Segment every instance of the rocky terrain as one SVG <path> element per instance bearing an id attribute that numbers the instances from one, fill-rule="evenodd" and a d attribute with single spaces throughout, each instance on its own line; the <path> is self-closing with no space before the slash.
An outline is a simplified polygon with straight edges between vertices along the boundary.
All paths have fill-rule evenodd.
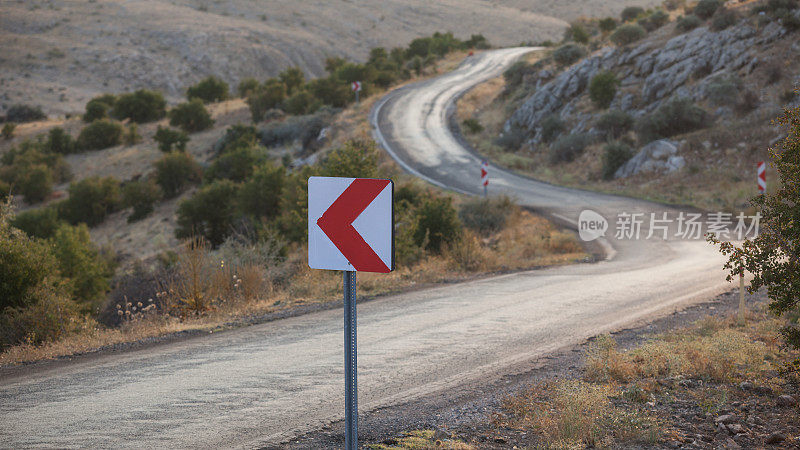
<path id="1" fill-rule="evenodd" d="M 323 75 L 325 58 L 337 56 L 364 61 L 370 48 L 381 46 L 389 48 L 407 45 L 412 39 L 438 31 L 453 31 L 457 37 L 468 38 L 471 34 L 482 33 L 495 45 L 504 46 L 559 38 L 566 24 L 562 17 L 569 19 L 579 14 L 616 13 L 629 3 L 652 5 L 654 0 L 610 1 L 591 0 L 578 5 L 565 2 L 527 1 L 523 11 L 515 1 L 447 0 L 434 2 L 401 0 L 354 2 L 350 0 L 315 0 L 302 2 L 238 0 L 225 1 L 203 0 L 18 0 L 3 0 L 0 5 L 0 113 L 14 103 L 29 103 L 43 106 L 50 115 L 78 112 L 88 99 L 99 93 L 130 91 L 139 88 L 155 88 L 174 98 L 181 96 L 184 88 L 209 75 L 218 76 L 234 85 L 244 77 L 267 78 L 290 66 L 300 66 L 309 77 Z"/>

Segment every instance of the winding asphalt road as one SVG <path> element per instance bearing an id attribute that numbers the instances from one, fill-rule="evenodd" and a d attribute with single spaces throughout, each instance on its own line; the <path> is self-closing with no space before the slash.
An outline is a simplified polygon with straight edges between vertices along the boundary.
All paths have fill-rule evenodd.
<path id="1" fill-rule="evenodd" d="M 342 310 L 334 309 L 136 351 L 79 358 L 71 362 L 0 372 L 0 447 L 252 447 L 275 444 L 343 418 L 343 381 Z M 718 253 L 701 241 L 614 240 L 611 232 L 605 244 L 610 258 L 601 262 L 525 272 L 383 298 L 359 305 L 359 399 L 362 414 L 383 406 L 393 405 L 443 390 L 524 370 L 534 358 L 597 334 L 629 326 L 669 312 L 682 305 L 709 298 L 727 288 Z M 476 84 L 499 73 L 530 48 L 487 51 L 470 58 L 451 74 L 393 91 L 377 104 L 372 116 L 378 139 L 406 169 L 442 187 L 478 194 L 478 158 L 461 145 L 446 127 L 455 98 Z M 619 213 L 675 211 L 650 203 L 553 186 L 493 168 L 491 176 L 492 194 L 512 194 L 520 203 L 535 208 L 565 223 L 574 223 L 583 208 L 590 208 L 610 219 Z"/>

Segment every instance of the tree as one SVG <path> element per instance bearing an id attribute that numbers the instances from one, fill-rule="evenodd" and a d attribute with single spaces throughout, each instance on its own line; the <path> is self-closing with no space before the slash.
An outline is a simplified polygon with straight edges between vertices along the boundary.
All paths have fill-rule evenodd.
<path id="1" fill-rule="evenodd" d="M 19 184 L 19 190 L 29 204 L 37 203 L 45 200 L 52 191 L 54 182 L 52 170 L 44 164 L 36 164 L 28 167 L 24 173 L 20 174 L 18 178 Z"/>
<path id="2" fill-rule="evenodd" d="M 209 76 L 201 81 L 197 84 L 188 88 L 187 91 L 187 100 L 199 99 L 204 103 L 211 103 L 226 100 L 229 95 L 229 87 L 227 83 L 220 79 L 213 76 Z"/>
<path id="3" fill-rule="evenodd" d="M 15 130 L 17 126 L 16 124 L 12 122 L 7 122 L 9 123 L 5 123 L 2 129 L 2 136 L 5 140 L 9 140 L 13 138 Z"/>
<path id="4" fill-rule="evenodd" d="M 254 78 L 246 78 L 241 80 L 237 87 L 237 92 L 239 96 L 245 98 L 249 96 L 253 93 L 257 91 L 261 84 Z"/>
<path id="5" fill-rule="evenodd" d="M 252 118 L 254 122 L 259 122 L 263 120 L 267 111 L 279 107 L 286 96 L 286 86 L 278 79 L 273 78 L 266 81 L 264 85 L 260 87 L 247 98 L 247 102 L 250 108 Z"/>
<path id="6" fill-rule="evenodd" d="M 114 272 L 113 264 L 101 254 L 91 240 L 87 226 L 83 224 L 76 226 L 64 224 L 56 230 L 50 241 L 60 274 L 68 280 L 67 286 L 72 298 L 80 304 L 84 304 L 84 310 L 89 313 L 97 300 L 101 300 L 110 287 L 109 282 Z"/>
<path id="7" fill-rule="evenodd" d="M 188 102 L 175 106 L 169 113 L 170 125 L 178 127 L 189 133 L 202 131 L 208 129 L 213 125 L 214 121 L 201 100 L 195 98 Z"/>
<path id="8" fill-rule="evenodd" d="M 177 238 L 188 238 L 201 236 L 215 247 L 223 243 L 231 232 L 236 209 L 237 186 L 229 180 L 218 180 L 204 186 L 190 199 L 184 201 L 179 205 L 176 234 Z"/>
<path id="9" fill-rule="evenodd" d="M 605 71 L 598 74 L 590 80 L 589 91 L 590 98 L 597 108 L 606 109 L 609 107 L 615 96 L 617 91 L 617 87 L 620 83 L 613 72 Z"/>
<path id="10" fill-rule="evenodd" d="M 185 132 L 165 127 L 158 126 L 157 130 L 154 136 L 154 140 L 158 143 L 159 150 L 163 152 L 168 153 L 174 150 L 182 151 L 186 151 L 186 145 L 189 140 L 189 136 Z"/>
<path id="11" fill-rule="evenodd" d="M 800 203 L 800 106 L 786 110 L 778 122 L 788 128 L 788 134 L 778 148 L 770 149 L 770 157 L 780 182 L 772 193 L 755 197 L 751 201 L 761 215 L 758 236 L 745 239 L 739 247 L 730 242 L 720 242 L 712 235 L 709 240 L 720 245 L 720 251 L 729 258 L 724 267 L 729 271 L 728 281 L 746 271 L 754 275 L 748 290 L 753 293 L 765 287 L 770 301 L 769 309 L 778 316 L 800 313 L 800 219 L 798 207 Z M 795 348 L 800 348 L 800 329 L 796 322 L 787 324 L 781 331 L 787 343 Z M 800 359 L 796 359 L 790 368 L 795 371 L 800 371 Z"/>
<path id="12" fill-rule="evenodd" d="M 81 150 L 99 150 L 114 146 L 121 144 L 124 130 L 123 126 L 118 122 L 106 119 L 102 119 L 93 122 L 83 128 L 78 137 L 77 142 L 77 147 Z"/>
<path id="13" fill-rule="evenodd" d="M 48 152 L 63 154 L 69 154 L 75 152 L 77 144 L 70 134 L 68 134 L 62 127 L 55 127 L 48 132 L 48 137 L 44 144 L 44 149 Z"/>
<path id="14" fill-rule="evenodd" d="M 94 226 L 102 223 L 106 216 L 117 209 L 121 202 L 121 196 L 119 182 L 112 177 L 90 177 L 71 184 L 68 189 L 69 198 L 60 205 L 59 215 L 72 224 L 85 223 L 89 226 Z"/>
<path id="15" fill-rule="evenodd" d="M 257 167 L 252 175 L 243 183 L 239 192 L 239 197 L 238 204 L 242 213 L 256 217 L 272 218 L 278 215 L 280 211 L 279 207 L 285 176 L 285 169 L 268 162 Z"/>
<path id="16" fill-rule="evenodd" d="M 565 40 L 572 40 L 579 43 L 584 44 L 588 43 L 590 36 L 582 24 L 578 23 L 573 23 L 565 32 Z"/>
<path id="17" fill-rule="evenodd" d="M 123 187 L 122 196 L 122 202 L 125 207 L 131 207 L 134 211 L 127 217 L 128 224 L 144 218 L 154 210 L 154 203 L 160 199 L 161 195 L 161 188 L 151 180 L 145 180 L 143 181 L 133 181 L 128 183 Z"/>
<path id="18" fill-rule="evenodd" d="M 86 111 L 82 118 L 83 121 L 90 123 L 96 120 L 108 118 L 110 112 L 113 108 L 116 102 L 117 98 L 114 94 L 105 94 L 91 99 L 86 105 Z"/>
<path id="19" fill-rule="evenodd" d="M 378 156 L 377 147 L 374 141 L 366 139 L 355 139 L 346 142 L 343 146 L 331 152 L 321 163 L 321 176 L 334 177 L 377 178 L 378 176 L 377 160 Z"/>
<path id="20" fill-rule="evenodd" d="M 141 123 L 151 122 L 162 119 L 166 114 L 166 101 L 161 93 L 154 91 L 141 89 L 131 93 L 124 94 L 119 96 L 114 104 L 112 112 L 112 116 L 120 120 L 129 119 L 134 122 Z"/>
<path id="21" fill-rule="evenodd" d="M 154 163 L 156 171 L 156 181 L 163 191 L 164 197 L 168 199 L 177 196 L 189 185 L 200 180 L 202 173 L 200 166 L 196 163 L 192 156 L 184 152 L 174 151 L 165 155 L 159 160 Z"/>
<path id="22" fill-rule="evenodd" d="M 286 88 L 286 94 L 290 96 L 297 90 L 302 87 L 305 82 L 305 77 L 303 71 L 298 67 L 290 67 L 279 74 L 279 78 Z"/>

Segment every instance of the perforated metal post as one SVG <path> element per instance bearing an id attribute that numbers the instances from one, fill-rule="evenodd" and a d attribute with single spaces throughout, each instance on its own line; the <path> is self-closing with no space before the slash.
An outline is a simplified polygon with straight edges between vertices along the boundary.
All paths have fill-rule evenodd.
<path id="1" fill-rule="evenodd" d="M 357 386 L 357 360 L 356 317 L 356 271 L 343 271 L 344 308 L 344 331 L 345 367 L 345 450 L 357 450 L 357 423 L 358 419 Z"/>

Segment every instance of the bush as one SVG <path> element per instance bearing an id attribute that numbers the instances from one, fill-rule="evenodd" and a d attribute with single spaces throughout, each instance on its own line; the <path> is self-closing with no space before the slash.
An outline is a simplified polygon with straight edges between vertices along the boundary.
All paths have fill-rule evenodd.
<path id="1" fill-rule="evenodd" d="M 267 111 L 279 107 L 283 102 L 286 96 L 286 87 L 279 79 L 271 78 L 247 97 L 247 103 L 250 109 L 253 122 L 259 122 L 263 120 Z"/>
<path id="2" fill-rule="evenodd" d="M 42 144 L 25 140 L 18 148 L 14 148 L 7 152 L 1 157 L 0 178 L 8 184 L 20 189 L 24 192 L 29 189 L 24 185 L 31 184 L 29 194 L 33 197 L 44 198 L 40 195 L 38 196 L 33 192 L 41 189 L 33 186 L 42 186 L 42 180 L 35 179 L 42 176 L 51 183 L 67 181 L 70 177 L 69 168 L 61 154 L 42 152 Z M 43 169 L 36 166 L 41 166 L 49 170 L 49 174 Z"/>
<path id="3" fill-rule="evenodd" d="M 679 31 L 683 32 L 687 32 L 692 30 L 702 25 L 702 20 L 695 15 L 687 15 L 687 16 L 679 18 L 677 22 L 676 27 Z"/>
<path id="4" fill-rule="evenodd" d="M 526 133 L 520 128 L 516 126 L 512 126 L 511 129 L 502 132 L 494 141 L 495 144 L 509 151 L 515 152 L 519 150 L 526 141 Z"/>
<path id="5" fill-rule="evenodd" d="M 174 150 L 181 151 L 186 151 L 186 145 L 189 141 L 189 137 L 185 132 L 165 127 L 158 126 L 157 130 L 154 136 L 154 140 L 158 143 L 158 148 L 163 152 L 168 153 Z"/>
<path id="6" fill-rule="evenodd" d="M 647 33 L 646 33 L 645 29 L 638 25 L 634 24 L 626 24 L 617 28 L 609 38 L 617 45 L 622 46 L 628 45 L 645 37 Z"/>
<path id="7" fill-rule="evenodd" d="M 738 15 L 734 10 L 727 8 L 722 7 L 717 10 L 712 19 L 710 28 L 714 31 L 721 31 L 737 23 L 738 19 Z"/>
<path id="8" fill-rule="evenodd" d="M 164 197 L 168 199 L 176 196 L 191 184 L 200 180 L 202 173 L 200 166 L 194 160 L 192 156 L 184 152 L 174 151 L 165 155 L 159 160 L 154 163 L 156 171 L 156 181 L 163 191 Z"/>
<path id="9" fill-rule="evenodd" d="M 605 33 L 608 33 L 616 29 L 617 25 L 617 21 L 612 17 L 606 17 L 608 18 L 601 19 L 598 24 L 600 30 Z"/>
<path id="10" fill-rule="evenodd" d="M 102 255 L 91 241 L 88 229 L 84 224 L 73 226 L 65 224 L 58 228 L 50 240 L 61 276 L 68 278 L 67 289 L 72 298 L 84 306 L 84 312 L 93 312 L 96 301 L 100 300 L 109 289 L 109 281 L 114 272 L 113 262 Z"/>
<path id="11" fill-rule="evenodd" d="M 505 88 L 508 92 L 512 91 L 522 84 L 525 76 L 533 72 L 533 65 L 525 61 L 517 61 L 503 73 L 503 75 L 505 82 Z"/>
<path id="12" fill-rule="evenodd" d="M 12 226 L 23 231 L 29 236 L 33 238 L 46 239 L 54 235 L 55 231 L 65 222 L 59 218 L 57 209 L 53 207 L 46 207 L 44 208 L 32 209 L 19 213 L 11 222 Z"/>
<path id="13" fill-rule="evenodd" d="M 35 290 L 34 299 L 29 306 L 0 311 L 0 348 L 22 343 L 36 345 L 54 341 L 76 329 L 79 321 L 75 305 L 61 292 L 61 288 L 55 286 L 51 283 L 44 282 L 37 285 Z"/>
<path id="14" fill-rule="evenodd" d="M 13 138 L 15 130 L 17 126 L 15 123 L 9 122 L 5 123 L 2 129 L 2 136 L 5 140 L 9 140 Z"/>
<path id="15" fill-rule="evenodd" d="M 579 23 L 572 23 L 565 31 L 564 40 L 568 41 L 570 40 L 574 41 L 578 43 L 585 44 L 589 42 L 590 35 L 583 26 Z"/>
<path id="16" fill-rule="evenodd" d="M 602 115 L 598 120 L 596 124 L 597 129 L 604 134 L 607 138 L 616 139 L 620 137 L 634 127 L 634 120 L 632 116 L 620 110 L 612 110 Z"/>
<path id="17" fill-rule="evenodd" d="M 235 181 L 242 181 L 249 177 L 253 172 L 255 167 L 266 160 L 268 156 L 264 148 L 256 145 L 237 147 L 220 155 L 206 171 L 205 176 L 207 180 L 223 179 L 227 179 Z"/>
<path id="18" fill-rule="evenodd" d="M 5 118 L 6 122 L 22 123 L 43 120 L 47 118 L 40 106 L 34 106 L 23 104 L 14 104 L 7 110 Z"/>
<path id="19" fill-rule="evenodd" d="M 187 132 L 196 132 L 205 130 L 211 128 L 214 122 L 202 101 L 198 99 L 194 99 L 186 103 L 178 105 L 169 112 L 170 125 L 178 127 Z"/>
<path id="20" fill-rule="evenodd" d="M 119 182 L 111 177 L 88 177 L 76 183 L 71 183 L 68 190 L 70 197 L 59 205 L 59 215 L 71 224 L 85 223 L 91 227 L 102 223 L 108 214 L 118 209 L 121 203 L 121 196 Z"/>
<path id="21" fill-rule="evenodd" d="M 284 182 L 284 186 L 281 193 L 280 206 L 280 215 L 277 222 L 282 236 L 292 242 L 302 243 L 307 241 L 307 235 L 308 227 L 307 223 L 308 217 L 308 188 L 307 183 L 310 176 L 318 175 L 315 167 L 305 166 L 299 170 L 296 170 L 286 177 Z"/>
<path id="22" fill-rule="evenodd" d="M 704 128 L 709 125 L 710 119 L 706 111 L 696 105 L 688 98 L 677 97 L 669 100 L 662 105 L 654 112 L 642 118 L 637 125 L 637 131 L 639 135 L 640 143 L 645 144 L 655 140 Z"/>
<path id="23" fill-rule="evenodd" d="M 348 141 L 342 146 L 331 152 L 321 163 L 321 175 L 332 177 L 373 178 L 379 178 L 379 174 L 377 165 L 378 161 L 378 152 L 376 143 L 370 139 L 354 139 Z"/>
<path id="24" fill-rule="evenodd" d="M 161 190 L 157 184 L 151 180 L 145 180 L 143 181 L 133 181 L 128 183 L 123 187 L 122 194 L 122 203 L 124 207 L 129 207 L 133 209 L 132 213 L 127 217 L 127 222 L 131 223 L 142 219 L 151 213 L 154 209 L 154 205 L 161 197 Z"/>
<path id="25" fill-rule="evenodd" d="M 554 50 L 552 54 L 554 60 L 559 64 L 565 66 L 570 65 L 577 61 L 586 55 L 586 51 L 584 47 L 574 44 L 566 44 Z"/>
<path id="26" fill-rule="evenodd" d="M 663 7 L 668 10 L 671 11 L 677 10 L 679 8 L 685 6 L 686 0 L 664 0 L 662 3 Z"/>
<path id="27" fill-rule="evenodd" d="M 564 122 L 558 114 L 551 114 L 544 118 L 541 123 L 541 136 L 543 142 L 550 143 L 557 137 L 565 130 L 566 126 Z"/>
<path id="28" fill-rule="evenodd" d="M 415 219 L 413 238 L 417 246 L 438 254 L 443 249 L 444 245 L 455 241 L 461 237 L 461 224 L 458 219 L 457 213 L 449 197 L 425 197 L 415 211 Z"/>
<path id="29" fill-rule="evenodd" d="M 645 29 L 646 31 L 651 32 L 661 27 L 666 24 L 669 20 L 669 15 L 661 10 L 657 10 L 645 18 L 640 19 L 637 23 Z"/>
<path id="30" fill-rule="evenodd" d="M 226 100 L 229 96 L 229 87 L 227 83 L 213 76 L 209 76 L 201 81 L 197 84 L 188 88 L 187 91 L 187 100 L 199 99 L 204 103 L 211 103 Z"/>
<path id="31" fill-rule="evenodd" d="M 52 191 L 54 183 L 53 171 L 47 166 L 43 164 L 36 164 L 27 167 L 24 173 L 19 174 L 17 178 L 19 192 L 23 195 L 26 201 L 30 204 L 41 202 L 47 198 Z"/>
<path id="32" fill-rule="evenodd" d="M 237 92 L 240 97 L 246 98 L 257 91 L 260 87 L 260 83 L 254 78 L 246 78 L 241 80 L 237 87 Z"/>
<path id="33" fill-rule="evenodd" d="M 278 77 L 286 87 L 287 95 L 291 95 L 301 88 L 305 82 L 305 76 L 302 70 L 298 67 L 290 67 L 281 72 Z"/>
<path id="34" fill-rule="evenodd" d="M 617 142 L 613 142 L 608 144 L 604 147 L 602 175 L 605 180 L 609 180 L 613 178 L 617 170 L 629 160 L 634 154 L 633 149 L 629 146 L 623 143 Z"/>
<path id="35" fill-rule="evenodd" d="M 142 141 L 142 137 L 138 132 L 138 126 L 136 123 L 132 123 L 127 127 L 123 137 L 123 144 L 126 146 L 131 146 L 136 144 Z"/>
<path id="36" fill-rule="evenodd" d="M 504 196 L 497 198 L 485 198 L 475 197 L 466 202 L 459 207 L 458 217 L 465 227 L 485 236 L 502 231 L 506 224 L 509 217 L 518 210 L 517 206 L 512 202 L 510 198 Z"/>
<path id="37" fill-rule="evenodd" d="M 615 74 L 609 71 L 604 71 L 594 76 L 591 80 L 589 86 L 589 94 L 590 98 L 597 108 L 606 109 L 609 107 L 615 96 L 617 91 L 617 87 L 620 83 Z"/>
<path id="38" fill-rule="evenodd" d="M 573 133 L 561 137 L 554 142 L 551 146 L 550 159 L 553 164 L 565 162 L 570 162 L 582 154 L 586 147 L 591 144 L 593 140 L 590 135 L 583 133 Z"/>
<path id="39" fill-rule="evenodd" d="M 149 90 L 142 89 L 131 93 L 124 94 L 119 96 L 114 104 L 112 112 L 112 116 L 120 120 L 129 119 L 134 122 L 139 123 L 144 123 L 159 120 L 165 117 L 166 113 L 166 101 L 161 93 Z"/>
<path id="40" fill-rule="evenodd" d="M 116 102 L 117 98 L 115 95 L 109 94 L 105 94 L 91 99 L 86 105 L 85 109 L 86 111 L 82 118 L 83 121 L 90 123 L 96 120 L 105 119 L 109 117 L 109 114 L 112 110 Z"/>
<path id="41" fill-rule="evenodd" d="M 739 94 L 742 88 L 742 80 L 732 75 L 719 75 L 710 80 L 706 86 L 706 92 L 708 97 L 714 104 L 730 106 L 735 104 L 739 98 Z"/>
<path id="42" fill-rule="evenodd" d="M 81 150 L 99 150 L 122 144 L 123 126 L 118 122 L 103 119 L 95 121 L 83 128 L 78 137 L 77 142 L 77 147 Z"/>
<path id="43" fill-rule="evenodd" d="M 717 10 L 723 3 L 719 0 L 700 0 L 695 7 L 692 13 L 704 21 L 712 17 Z"/>
<path id="44" fill-rule="evenodd" d="M 469 133 L 473 134 L 480 133 L 484 129 L 480 122 L 474 118 L 467 118 L 462 121 L 462 125 L 466 128 Z"/>
<path id="45" fill-rule="evenodd" d="M 636 19 L 645 12 L 643 8 L 635 6 L 631 6 L 623 9 L 620 15 L 622 22 L 628 22 Z"/>
<path id="46" fill-rule="evenodd" d="M 44 150 L 47 152 L 62 154 L 64 155 L 72 153 L 76 151 L 77 143 L 65 130 L 59 127 L 55 127 L 48 132 L 48 137 L 44 144 Z"/>
<path id="47" fill-rule="evenodd" d="M 252 175 L 242 185 L 239 191 L 238 202 L 240 210 L 244 214 L 259 218 L 263 217 L 269 219 L 276 217 L 280 212 L 280 203 L 281 195 L 285 179 L 285 171 L 283 167 L 276 166 L 267 162 L 256 168 Z"/>
<path id="48" fill-rule="evenodd" d="M 202 187 L 192 198 L 184 201 L 178 206 L 176 237 L 183 238 L 202 237 L 215 247 L 223 243 L 232 231 L 233 222 L 235 217 L 237 189 L 236 185 L 229 180 L 219 180 Z"/>
<path id="49" fill-rule="evenodd" d="M 283 103 L 283 108 L 286 113 L 296 115 L 308 114 L 313 112 L 322 106 L 321 102 L 313 97 L 308 91 L 302 90 L 296 92 L 285 100 Z"/>
<path id="50" fill-rule="evenodd" d="M 220 155 L 235 148 L 246 146 L 255 146 L 258 142 L 258 134 L 255 127 L 240 124 L 236 124 L 228 128 L 223 136 L 214 144 L 213 148 L 215 155 Z"/>

